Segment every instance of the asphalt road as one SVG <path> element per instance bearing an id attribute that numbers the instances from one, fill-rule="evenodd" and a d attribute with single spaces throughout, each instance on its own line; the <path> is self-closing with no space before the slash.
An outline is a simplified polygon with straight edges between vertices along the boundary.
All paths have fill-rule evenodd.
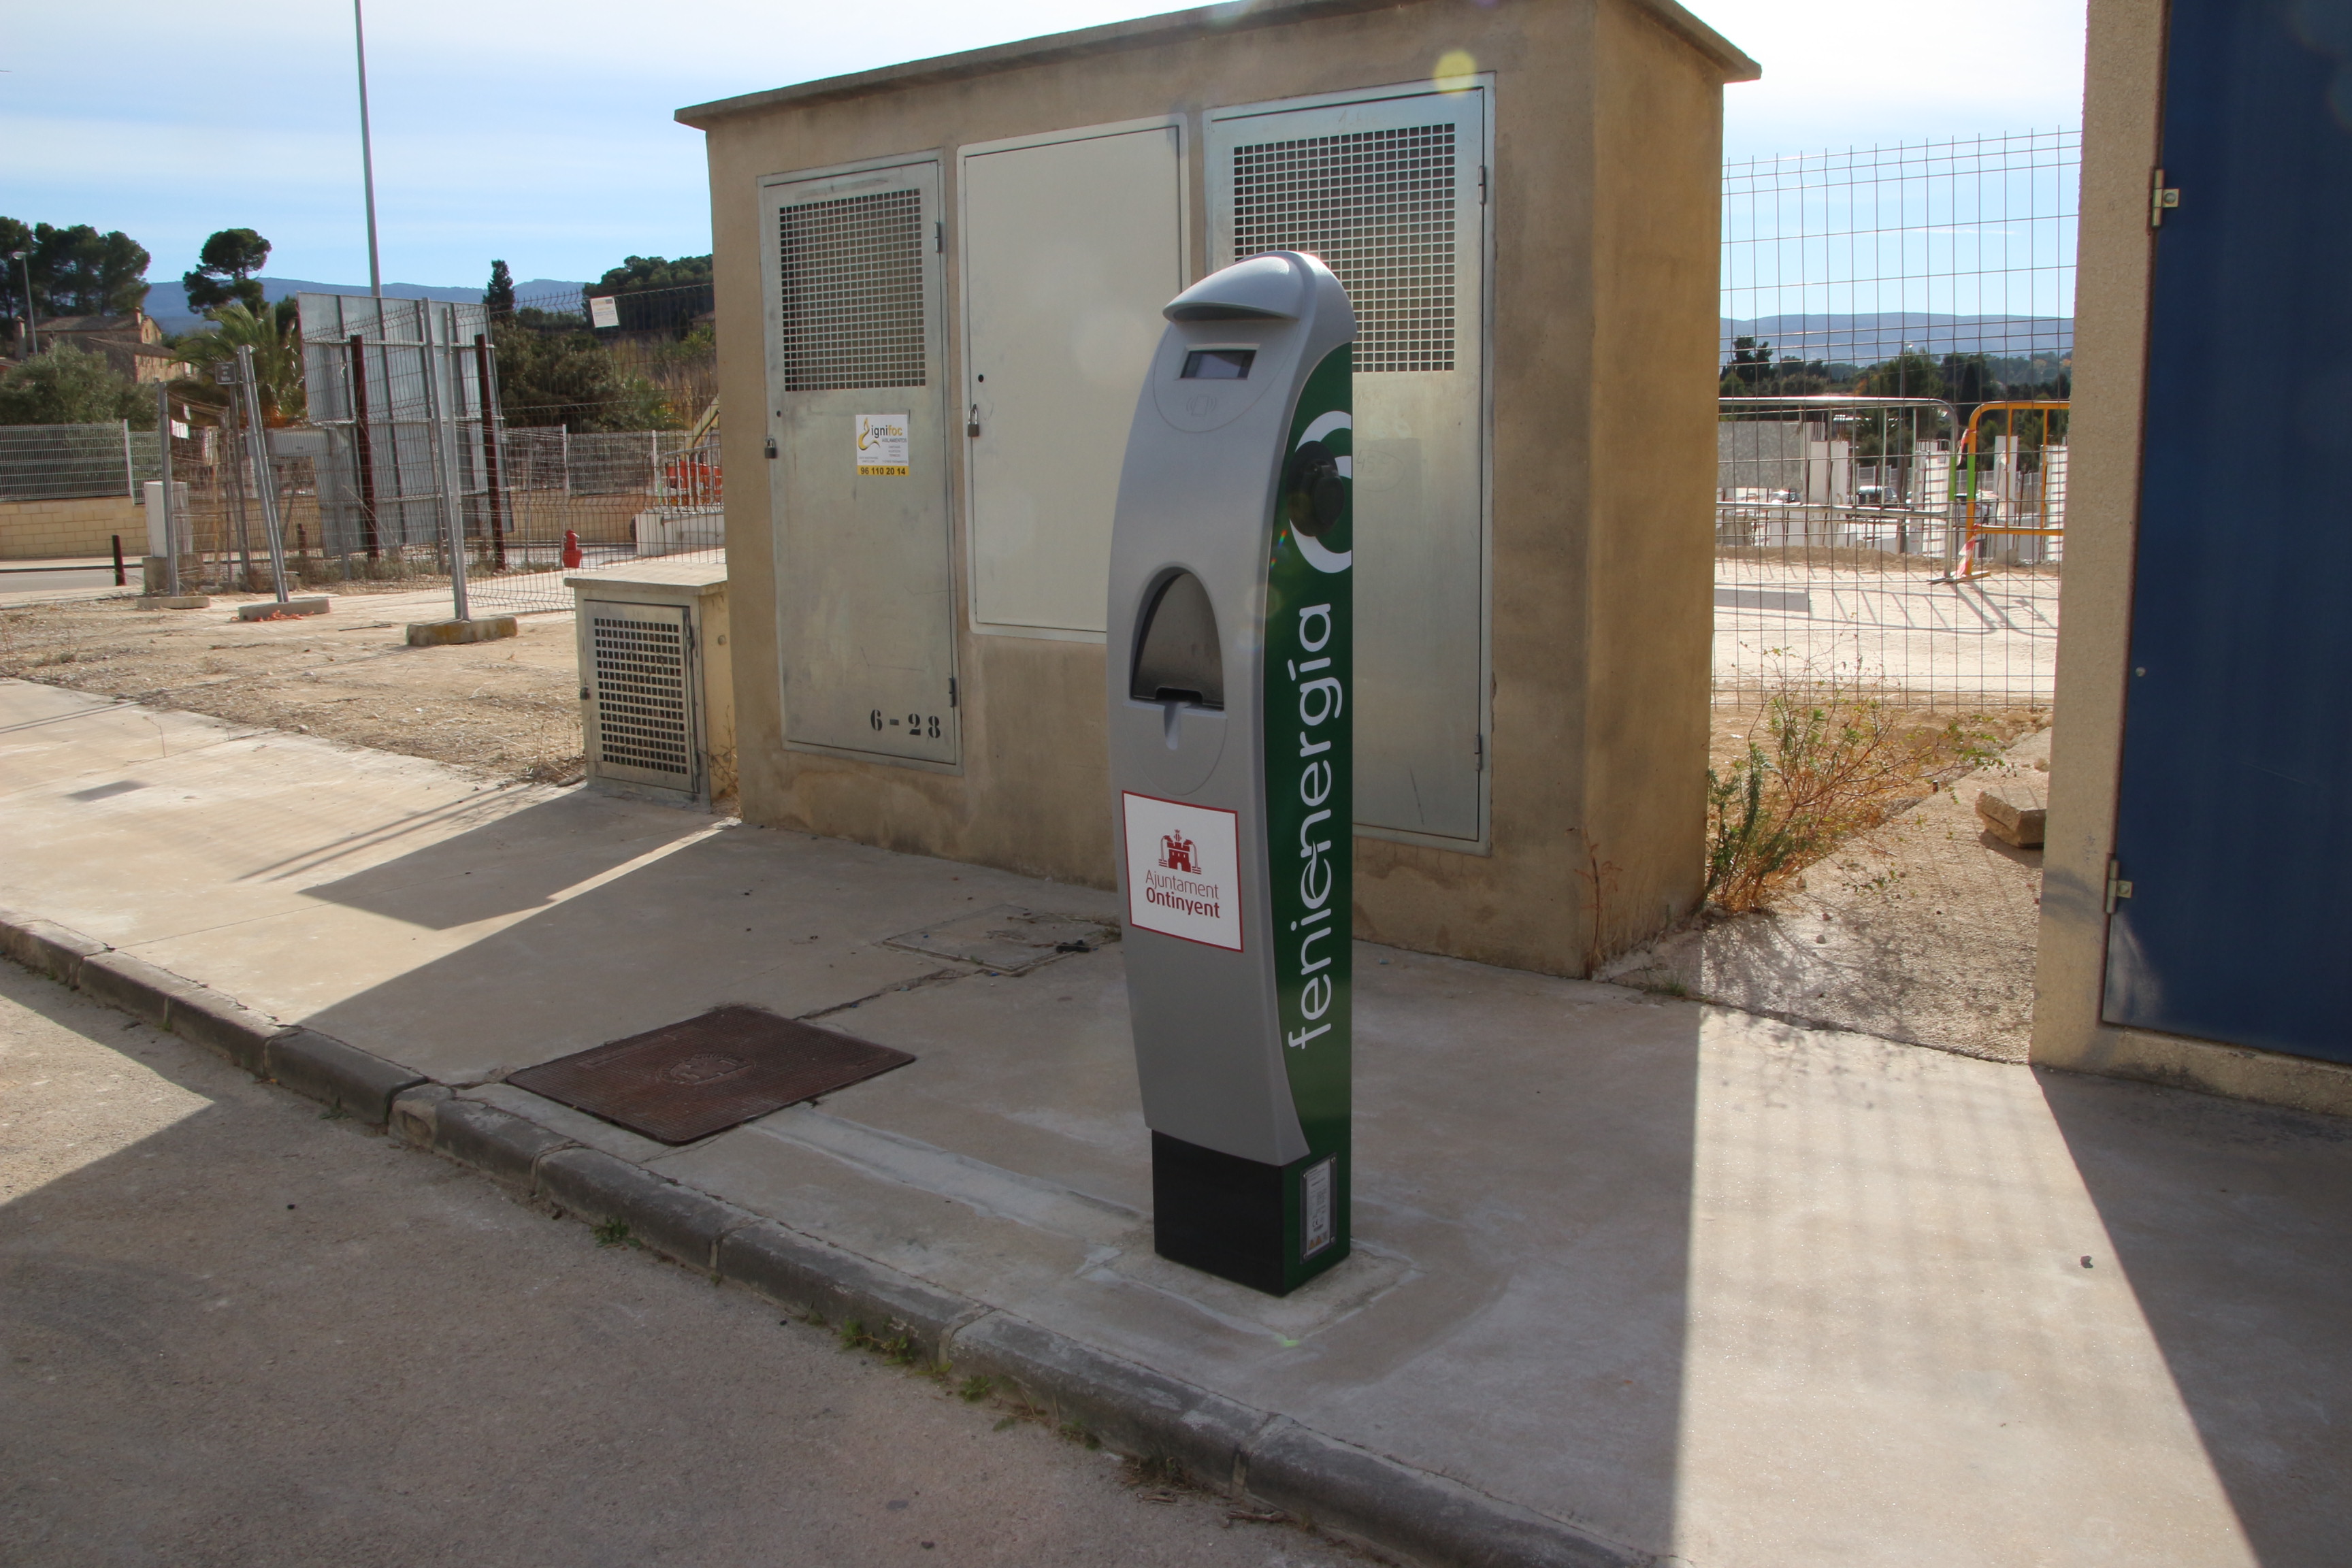
<path id="1" fill-rule="evenodd" d="M 1290 1524 L 1233 1520 L 1224 1500 L 1151 1484 L 1113 1458 L 856 1352 L 760 1300 L 517 1205 L 484 1179 L 391 1142 L 0 960 L 0 1560 L 9 1564 L 366 1565 L 921 1564 L 1329 1565 L 1365 1559 Z"/>
<path id="2" fill-rule="evenodd" d="M 0 607 L 65 599 L 82 599 L 139 590 L 141 563 L 134 556 L 128 564 L 128 588 L 115 585 L 111 562 L 92 559 L 0 561 Z"/>

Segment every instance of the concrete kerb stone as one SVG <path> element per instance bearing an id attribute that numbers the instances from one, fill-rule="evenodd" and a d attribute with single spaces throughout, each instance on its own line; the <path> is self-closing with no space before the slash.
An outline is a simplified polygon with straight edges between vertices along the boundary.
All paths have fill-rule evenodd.
<path id="1" fill-rule="evenodd" d="M 212 1050 L 257 1077 L 266 1076 L 268 1048 L 273 1041 L 289 1031 L 288 1026 L 243 1006 L 231 998 L 192 984 L 187 991 L 174 994 L 170 1000 L 166 1026 L 170 1032 Z"/>
<path id="2" fill-rule="evenodd" d="M 1463 1568 L 1641 1568 L 1657 1561 L 1652 1554 L 1601 1540 L 1570 1525 L 1481 1493 L 1475 1489 L 1318 1433 L 1286 1417 L 1279 1417 L 1259 1435 L 1244 1458 L 1247 1493 L 1320 1526 L 1405 1552 L 1421 1562 Z"/>
<path id="3" fill-rule="evenodd" d="M 948 1352 L 957 1366 L 1008 1382 L 1061 1423 L 1084 1428 L 1120 1452 L 1173 1461 L 1193 1478 L 1226 1492 L 1240 1489 L 1245 1459 L 1255 1438 L 1272 1422 L 1269 1415 L 1093 1348 L 1021 1319 L 999 1313 L 982 1318 L 957 1331 Z"/>
<path id="4" fill-rule="evenodd" d="M 0 910 L 0 952 L 326 1104 L 341 1109 L 589 1222 L 618 1220 L 655 1250 L 783 1304 L 866 1324 L 879 1337 L 904 1337 L 921 1358 L 1003 1379 L 1061 1421 L 1085 1427 L 1117 1451 L 1172 1461 L 1202 1482 L 1286 1510 L 1315 1524 L 1447 1568 L 1631 1568 L 1654 1560 L 1562 1522 L 1167 1376 L 761 1218 L 494 1107 L 455 1098 L 447 1087 L 311 1028 L 280 1026 L 224 995 L 54 923 Z"/>
<path id="5" fill-rule="evenodd" d="M 452 1099 L 453 1091 L 446 1086 L 428 1079 L 425 1083 L 404 1090 L 394 1097 L 389 1108 L 385 1126 L 388 1135 L 420 1151 L 432 1149 L 435 1125 L 439 1107 Z"/>
<path id="6" fill-rule="evenodd" d="M 159 1030 L 169 1031 L 172 1002 L 201 993 L 204 987 L 153 964 L 114 949 L 83 959 L 77 986 L 97 1000 L 128 1013 Z"/>
<path id="7" fill-rule="evenodd" d="M 961 1329 L 991 1310 L 971 1299 L 937 1288 L 770 1220 L 756 1220 L 722 1237 L 716 1268 L 721 1278 L 741 1285 L 779 1304 L 817 1314 L 829 1322 L 858 1321 L 879 1339 L 906 1338 L 910 1352 L 934 1366 L 947 1360 L 949 1343 Z"/>
<path id="8" fill-rule="evenodd" d="M 539 1162 L 546 1155 L 579 1146 L 573 1141 L 530 1121 L 481 1102 L 456 1098 L 449 1088 L 434 1082 L 403 1091 L 394 1100 L 389 1126 L 396 1137 L 475 1170 L 516 1191 L 530 1194 L 536 1189 Z"/>
<path id="9" fill-rule="evenodd" d="M 107 945 L 47 921 L 0 909 L 0 950 L 25 966 L 69 986 L 77 986 L 81 965 L 87 959 L 110 951 Z"/>
<path id="10" fill-rule="evenodd" d="M 299 1026 L 282 1031 L 268 1041 L 266 1052 L 267 1077 L 296 1092 L 381 1126 L 388 1121 L 393 1100 L 404 1090 L 426 1082 L 424 1076 L 317 1031 Z"/>
<path id="11" fill-rule="evenodd" d="M 707 1274 L 714 1272 L 719 1243 L 727 1232 L 753 1222 L 755 1216 L 699 1191 L 681 1185 L 622 1159 L 583 1147 L 570 1147 L 537 1158 L 534 1168 L 536 1195 L 559 1208 L 594 1222 L 625 1223 L 632 1236 L 663 1255 Z"/>

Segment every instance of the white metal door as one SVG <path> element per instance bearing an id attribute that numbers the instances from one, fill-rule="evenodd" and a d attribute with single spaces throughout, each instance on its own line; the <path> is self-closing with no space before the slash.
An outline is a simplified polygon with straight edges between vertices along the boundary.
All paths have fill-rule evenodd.
<path id="1" fill-rule="evenodd" d="M 944 398 L 941 373 L 939 167 L 929 161 L 763 182 L 770 408 L 779 454 L 772 483 L 785 739 L 789 744 L 951 764 L 958 760 Z"/>
<path id="2" fill-rule="evenodd" d="M 1178 128 L 1158 121 L 966 149 L 960 164 L 972 614 L 979 629 L 1024 635 L 1100 636 L 1105 626 L 1105 584 L 1121 460 L 1134 405 L 1160 333 L 1160 309 L 1184 286 L 1183 187 Z"/>
<path id="3" fill-rule="evenodd" d="M 1257 105 L 1212 111 L 1206 143 L 1213 267 L 1274 249 L 1303 250 L 1325 260 L 1347 288 L 1357 313 L 1353 486 L 1359 709 L 1355 793 L 1359 827 L 1442 842 L 1476 843 L 1484 838 L 1483 745 L 1486 667 L 1485 486 L 1486 89 L 1366 94 L 1360 100 Z"/>

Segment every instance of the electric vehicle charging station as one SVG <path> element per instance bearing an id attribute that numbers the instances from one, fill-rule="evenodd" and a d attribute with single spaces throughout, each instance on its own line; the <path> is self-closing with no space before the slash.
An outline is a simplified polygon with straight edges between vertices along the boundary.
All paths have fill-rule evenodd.
<path id="1" fill-rule="evenodd" d="M 1151 1130 L 1156 1247 L 1161 1256 L 1275 1295 L 1286 1294 L 1349 1252 L 1352 595 L 1351 478 L 1353 310 L 1339 279 L 1316 258 L 1284 250 L 1255 256 L 1209 276 L 1174 299 L 1132 423 L 1118 490 L 1108 581 L 1108 741 L 1130 1008 L 1145 1117 Z"/>

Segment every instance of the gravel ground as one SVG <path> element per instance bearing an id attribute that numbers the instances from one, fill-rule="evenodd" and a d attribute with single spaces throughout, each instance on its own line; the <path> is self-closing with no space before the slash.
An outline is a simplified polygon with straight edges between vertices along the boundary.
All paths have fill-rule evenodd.
<path id="1" fill-rule="evenodd" d="M 0 1560 L 19 1568 L 100 1563 L 198 1568 L 546 1564 L 550 1568 L 884 1563 L 1290 1568 L 1370 1561 L 1348 1547 L 1153 1477 L 1053 1433 L 1006 1405 L 893 1368 L 759 1300 L 515 1204 L 487 1180 L 362 1129 L 0 960 Z"/>
<path id="2" fill-rule="evenodd" d="M 1769 911 L 1741 915 L 1712 914 L 1604 967 L 1601 979 L 1992 1059 L 2023 1062 L 2030 1040 L 2042 854 L 2008 847 L 1983 831 L 1973 805 L 1984 786 L 2025 773 L 2046 774 L 2050 732 L 2042 729 L 2011 745 L 2000 763 L 1957 781 L 1878 828 L 1857 837 L 1805 873 L 1802 887 Z"/>
<path id="3" fill-rule="evenodd" d="M 0 674 L 269 728 L 295 730 L 352 743 L 476 768 L 499 778 L 567 784 L 582 777 L 583 748 L 572 616 L 569 612 L 526 616 L 520 637 L 479 644 L 411 649 L 404 641 L 407 623 L 447 616 L 446 593 L 336 593 L 328 616 L 270 622 L 239 623 L 234 607 L 251 596 L 223 595 L 201 611 L 142 611 L 122 597 L 0 609 Z"/>

